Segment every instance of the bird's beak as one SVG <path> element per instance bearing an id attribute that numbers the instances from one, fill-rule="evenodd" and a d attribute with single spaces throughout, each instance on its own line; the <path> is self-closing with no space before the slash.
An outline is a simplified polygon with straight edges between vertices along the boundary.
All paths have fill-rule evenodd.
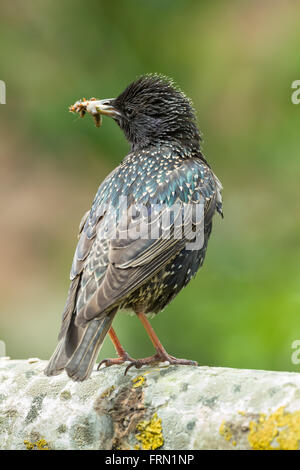
<path id="1" fill-rule="evenodd" d="M 73 105 L 69 107 L 70 112 L 78 113 L 82 118 L 87 113 L 91 114 L 94 119 L 96 127 L 101 127 L 101 121 L 102 115 L 110 116 L 115 119 L 121 116 L 121 113 L 115 108 L 114 103 L 115 99 L 111 99 L 97 100 L 96 98 L 92 98 L 89 100 L 84 99 L 78 101 Z"/>
<path id="2" fill-rule="evenodd" d="M 94 100 L 92 98 L 86 108 L 86 111 L 92 114 L 100 114 L 112 117 L 112 118 L 116 118 L 122 114 L 114 107 L 114 99 Z"/>

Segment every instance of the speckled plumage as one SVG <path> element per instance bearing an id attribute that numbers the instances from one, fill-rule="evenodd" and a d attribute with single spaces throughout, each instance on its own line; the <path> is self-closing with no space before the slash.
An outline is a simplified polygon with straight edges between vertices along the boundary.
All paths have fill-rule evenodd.
<path id="1" fill-rule="evenodd" d="M 146 77 L 131 85 L 114 101 L 114 105 L 124 117 L 115 119 L 131 143 L 131 151 L 122 162 L 100 185 L 90 211 L 86 213 L 80 225 L 80 235 L 71 270 L 71 285 L 64 313 L 60 336 L 60 349 L 55 352 L 46 372 L 50 375 L 65 368 L 72 378 L 79 381 L 88 376 L 91 366 L 89 361 L 89 371 L 74 372 L 73 363 L 77 363 L 72 356 L 81 337 L 85 338 L 89 325 L 106 318 L 112 320 L 118 308 L 147 313 L 159 313 L 195 275 L 204 260 L 215 211 L 222 213 L 221 185 L 200 151 L 200 139 L 190 101 L 169 82 L 159 77 L 152 77 L 152 81 L 159 92 L 155 99 L 151 99 L 151 77 Z M 175 204 L 179 206 L 189 205 L 193 207 L 200 203 L 204 205 L 204 244 L 197 250 L 187 249 L 187 238 L 176 239 L 171 236 L 165 240 L 161 213 L 171 211 Z M 147 216 L 154 213 L 153 206 L 157 212 L 160 235 L 158 239 L 121 239 L 123 215 L 119 208 L 121 198 L 126 198 L 126 208 L 141 204 L 147 208 Z M 135 119 L 126 117 L 125 109 L 129 102 L 137 116 Z M 165 120 L 152 109 L 163 109 L 168 101 Z M 114 221 L 117 228 L 117 237 L 112 238 L 108 235 Z M 174 229 L 174 219 L 170 218 L 171 234 Z M 181 102 L 180 108 L 176 109 L 176 100 Z M 146 119 L 147 105 L 150 124 Z M 154 119 L 159 120 L 160 126 L 154 124 Z M 193 218 L 193 228 L 197 231 L 197 227 Z M 170 101 L 167 93 L 172 96 Z M 110 323 L 107 321 L 107 331 Z"/>

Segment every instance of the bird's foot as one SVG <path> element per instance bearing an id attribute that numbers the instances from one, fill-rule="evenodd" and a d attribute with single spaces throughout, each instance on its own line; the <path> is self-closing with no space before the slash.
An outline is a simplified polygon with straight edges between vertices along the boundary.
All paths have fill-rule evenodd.
<path id="1" fill-rule="evenodd" d="M 109 367 L 113 365 L 120 365 L 126 362 L 128 362 L 133 363 L 137 361 L 134 359 L 125 352 L 123 352 L 125 353 L 116 358 L 110 358 L 104 359 L 98 364 L 97 369 L 98 371 L 103 364 L 106 366 L 104 367 Z"/>
<path id="2" fill-rule="evenodd" d="M 124 375 L 126 375 L 128 371 L 132 366 L 138 369 L 145 365 L 156 365 L 163 362 L 167 362 L 171 365 L 189 365 L 196 366 L 199 364 L 195 361 L 185 359 L 177 358 L 166 353 L 160 352 L 148 357 L 140 359 L 135 359 L 131 357 L 128 353 L 124 352 L 123 354 L 116 358 L 110 358 L 104 359 L 98 364 L 97 369 L 98 371 L 103 364 L 105 367 L 109 367 L 113 365 L 120 365 L 126 362 L 130 362 L 129 363 L 125 370 Z"/>
<path id="3" fill-rule="evenodd" d="M 177 358 L 168 354 L 169 353 L 163 352 L 159 352 L 152 356 L 141 359 L 130 361 L 131 362 L 126 368 L 124 376 L 125 375 L 126 375 L 128 371 L 131 367 L 135 367 L 138 369 L 142 367 L 144 365 L 156 365 L 162 362 L 167 362 L 172 365 L 187 365 L 198 366 L 198 363 L 195 361 L 184 359 Z"/>

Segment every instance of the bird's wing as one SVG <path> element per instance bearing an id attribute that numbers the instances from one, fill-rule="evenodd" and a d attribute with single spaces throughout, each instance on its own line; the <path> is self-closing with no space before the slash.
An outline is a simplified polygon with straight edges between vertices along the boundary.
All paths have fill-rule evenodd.
<path id="1" fill-rule="evenodd" d="M 127 198 L 130 211 L 117 215 L 103 206 L 98 198 L 97 208 L 94 207 L 85 222 L 75 254 L 71 274 L 73 280 L 80 274 L 81 278 L 76 305 L 76 324 L 81 325 L 94 318 L 98 317 L 119 303 L 159 271 L 178 253 L 186 246 L 188 240 L 192 239 L 203 224 L 209 223 L 216 208 L 217 192 L 216 180 L 210 169 L 199 160 L 185 161 L 151 186 L 143 188 L 138 200 L 144 206 L 137 218 L 135 213 L 136 205 L 132 197 Z M 142 229 L 149 220 L 149 215 L 153 216 L 151 226 L 156 233 L 155 237 L 142 238 L 140 234 Z M 188 206 L 187 215 L 192 222 L 179 239 L 178 230 L 182 225 L 182 215 Z M 193 209 L 202 202 L 203 212 L 202 220 L 196 220 L 196 213 Z M 116 232 L 112 238 L 112 231 L 116 225 Z"/>
<path id="2" fill-rule="evenodd" d="M 76 276 L 72 277 L 64 310 L 62 316 L 62 322 L 58 338 L 60 340 L 65 334 L 68 328 L 70 323 L 70 319 L 74 310 L 76 298 L 80 280 L 80 271 Z M 79 230 L 78 237 L 80 237 L 87 219 L 88 219 L 90 212 L 91 211 L 87 211 L 82 218 L 79 225 Z"/>

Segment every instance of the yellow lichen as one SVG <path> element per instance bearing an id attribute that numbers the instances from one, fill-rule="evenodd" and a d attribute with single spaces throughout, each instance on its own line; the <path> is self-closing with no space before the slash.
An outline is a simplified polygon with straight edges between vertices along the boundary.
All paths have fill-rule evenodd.
<path id="1" fill-rule="evenodd" d="M 140 387 L 145 383 L 146 379 L 145 377 L 140 375 L 140 376 L 137 377 L 132 379 L 133 384 L 133 388 L 137 388 Z"/>
<path id="2" fill-rule="evenodd" d="M 291 412 L 291 413 L 284 411 L 284 407 L 280 407 L 273 413 L 268 416 L 261 414 L 258 421 L 259 422 L 251 421 L 249 426 L 250 430 L 248 437 L 249 442 L 252 448 L 256 450 L 299 450 L 300 432 L 300 411 Z"/>
<path id="3" fill-rule="evenodd" d="M 25 445 L 27 450 L 50 450 L 50 447 L 48 447 L 48 444 L 46 440 L 44 439 L 40 439 L 34 442 L 31 442 L 27 440 L 23 440 L 24 444 Z"/>
<path id="4" fill-rule="evenodd" d="M 112 386 L 108 388 L 101 394 L 101 398 L 105 398 L 110 396 L 115 389 L 115 387 L 113 384 Z"/>
<path id="5" fill-rule="evenodd" d="M 50 447 L 49 449 L 48 444 L 46 440 L 45 439 L 41 439 L 37 441 L 36 442 L 36 446 L 38 450 L 50 450 Z"/>
<path id="6" fill-rule="evenodd" d="M 229 427 L 226 424 L 224 419 L 219 429 L 220 434 L 221 434 L 229 443 L 232 438 L 232 433 Z"/>
<path id="7" fill-rule="evenodd" d="M 163 438 L 162 431 L 161 419 L 157 417 L 157 413 L 155 413 L 150 421 L 145 420 L 141 421 L 137 426 L 137 430 L 140 433 L 136 434 L 137 440 L 141 441 L 142 449 L 147 450 L 154 450 L 162 446 L 164 442 Z"/>
<path id="8" fill-rule="evenodd" d="M 27 440 L 22 441 L 24 442 L 24 446 L 25 445 L 27 450 L 33 450 L 34 448 L 34 443 L 31 442 Z"/>
<path id="9" fill-rule="evenodd" d="M 165 368 L 165 367 L 161 367 L 161 368 L 157 368 L 150 370 L 144 372 L 143 374 L 136 377 L 132 379 L 133 384 L 133 388 L 137 388 L 140 387 L 145 384 L 146 378 L 145 376 L 150 374 L 150 375 L 156 372 L 156 371 L 160 371 L 163 368 Z"/>

